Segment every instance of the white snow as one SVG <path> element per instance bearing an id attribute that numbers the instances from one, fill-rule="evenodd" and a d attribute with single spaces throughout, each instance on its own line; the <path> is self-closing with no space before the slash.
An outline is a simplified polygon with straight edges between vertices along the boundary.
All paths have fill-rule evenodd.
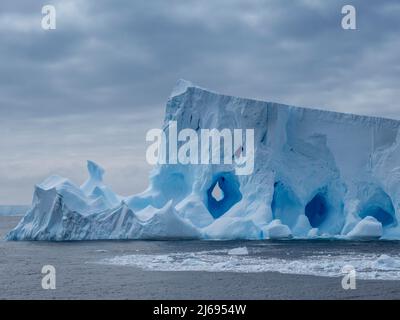
<path id="1" fill-rule="evenodd" d="M 287 225 L 283 225 L 279 219 L 274 219 L 269 225 L 264 228 L 264 237 L 268 239 L 288 239 L 292 237 L 292 233 Z"/>
<path id="2" fill-rule="evenodd" d="M 367 216 L 356 225 L 353 230 L 348 233 L 347 237 L 352 239 L 367 240 L 381 237 L 383 232 L 382 224 L 379 222 L 373 217 Z"/>
<path id="3" fill-rule="evenodd" d="M 400 239 L 399 211 L 400 205 L 400 122 L 395 120 L 324 111 L 222 95 L 196 86 L 185 80 L 180 80 L 167 102 L 163 131 L 168 134 L 170 121 L 176 121 L 179 129 L 254 129 L 255 159 L 253 175 L 235 175 L 236 164 L 188 165 L 157 165 L 151 174 L 149 187 L 142 193 L 126 197 L 118 196 L 103 181 L 104 169 L 92 161 L 88 162 L 89 179 L 80 187 L 63 177 L 53 176 L 36 186 L 31 208 L 16 228 L 6 236 L 10 240 L 159 239 L 172 238 L 219 239 L 285 239 L 289 238 Z M 217 185 L 220 190 L 213 194 L 211 188 Z M 210 201 L 214 195 L 219 201 Z"/>
<path id="4" fill-rule="evenodd" d="M 173 98 L 182 94 L 186 92 L 188 88 L 193 87 L 193 84 L 189 81 L 183 79 L 179 79 L 176 84 L 170 96 L 170 98 Z"/>
<path id="5" fill-rule="evenodd" d="M 207 209 L 203 202 L 198 195 L 189 195 L 174 207 L 181 216 L 189 221 L 198 228 L 202 228 L 213 223 L 214 220 L 210 213 Z"/>

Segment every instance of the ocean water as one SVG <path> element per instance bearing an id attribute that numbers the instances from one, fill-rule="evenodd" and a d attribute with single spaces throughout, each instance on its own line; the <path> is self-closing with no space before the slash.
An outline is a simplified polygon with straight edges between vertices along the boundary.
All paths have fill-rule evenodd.
<path id="1" fill-rule="evenodd" d="M 293 241 L 117 241 L 29 242 L 4 242 L 4 235 L 19 222 L 20 217 L 0 217 L 0 299 L 9 299 L 188 299 L 331 299 L 400 298 L 400 242 Z M 53 265 L 56 271 L 56 290 L 44 290 L 41 283 L 44 276 L 41 272 L 43 265 Z M 356 271 L 356 289 L 344 290 L 342 286 L 342 267 L 350 264 Z"/>

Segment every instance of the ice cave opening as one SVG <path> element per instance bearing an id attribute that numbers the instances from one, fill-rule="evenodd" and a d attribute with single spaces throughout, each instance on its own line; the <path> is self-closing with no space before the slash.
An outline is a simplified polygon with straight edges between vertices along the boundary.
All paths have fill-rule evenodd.
<path id="1" fill-rule="evenodd" d="M 328 214 L 329 211 L 329 207 L 324 194 L 325 193 L 319 192 L 309 201 L 305 208 L 305 214 L 309 220 L 310 224 L 313 228 L 318 228 L 323 222 L 326 218 Z"/>
<path id="2" fill-rule="evenodd" d="M 229 172 L 227 172 L 217 175 L 216 175 L 211 186 L 207 191 L 207 207 L 209 211 L 214 218 L 218 218 L 228 211 L 231 207 L 242 199 L 242 195 L 240 191 L 240 185 L 236 175 Z"/>
<path id="3" fill-rule="evenodd" d="M 395 210 L 391 198 L 385 191 L 380 188 L 379 187 L 363 206 L 360 211 L 359 216 L 364 219 L 367 216 L 371 216 L 378 220 L 378 221 L 382 223 L 382 226 L 387 226 L 396 225 L 397 221 L 395 217 Z"/>
<path id="4" fill-rule="evenodd" d="M 287 185 L 280 181 L 274 182 L 274 191 L 273 198 L 271 204 L 271 208 L 273 215 L 274 219 L 280 219 L 282 222 L 290 227 L 294 226 L 300 213 L 301 204 L 293 190 Z"/>
<path id="5" fill-rule="evenodd" d="M 394 209 L 392 205 L 390 209 L 389 208 L 390 213 L 377 205 L 372 205 L 364 209 L 360 214 L 360 218 L 364 218 L 367 216 L 371 216 L 375 218 L 380 222 L 381 222 L 383 226 L 387 226 L 391 225 L 395 223 L 394 214 Z"/>

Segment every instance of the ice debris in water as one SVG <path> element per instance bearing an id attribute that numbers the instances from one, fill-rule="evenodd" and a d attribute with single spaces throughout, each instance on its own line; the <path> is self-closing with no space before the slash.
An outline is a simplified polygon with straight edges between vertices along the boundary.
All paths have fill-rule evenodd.
<path id="1" fill-rule="evenodd" d="M 249 252 L 248 251 L 247 247 L 237 247 L 239 248 L 234 248 L 229 250 L 228 253 L 230 255 L 248 255 Z"/>

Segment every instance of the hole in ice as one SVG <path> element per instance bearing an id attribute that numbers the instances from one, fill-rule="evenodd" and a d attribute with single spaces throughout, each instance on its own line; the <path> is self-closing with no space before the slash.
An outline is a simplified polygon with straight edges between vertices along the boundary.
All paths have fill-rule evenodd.
<path id="1" fill-rule="evenodd" d="M 371 216 L 381 222 L 383 226 L 387 226 L 397 224 L 395 216 L 395 210 L 391 199 L 389 195 L 379 187 L 368 200 L 368 201 L 363 207 L 359 215 L 361 218 L 365 218 L 367 216 Z"/>
<path id="2" fill-rule="evenodd" d="M 222 190 L 219 185 L 219 183 L 218 181 L 213 189 L 211 194 L 213 198 L 217 201 L 221 201 L 224 197 L 224 194 Z"/>
<path id="3" fill-rule="evenodd" d="M 299 201 L 297 197 L 291 188 L 280 181 L 276 181 L 274 185 L 274 191 L 273 198 L 271 204 L 271 208 L 273 215 L 274 219 L 281 219 L 282 223 L 287 225 L 291 227 L 296 223 L 298 215 L 299 210 L 301 210 L 301 206 Z"/>
<path id="4" fill-rule="evenodd" d="M 305 210 L 305 214 L 308 218 L 311 226 L 315 228 L 319 227 L 325 219 L 327 215 L 328 211 L 328 205 L 325 198 L 323 194 L 319 193 L 306 205 Z"/>
<path id="5" fill-rule="evenodd" d="M 393 209 L 393 213 L 390 213 L 378 206 L 371 206 L 361 212 L 360 216 L 361 218 L 365 218 L 367 216 L 371 216 L 375 218 L 380 222 L 381 222 L 383 226 L 387 226 L 393 224 L 395 221 L 393 217 L 394 213 Z"/>
<path id="6" fill-rule="evenodd" d="M 213 183 L 207 191 L 207 207 L 210 213 L 214 218 L 218 218 L 228 211 L 232 206 L 241 200 L 242 195 L 239 189 L 239 182 L 234 174 L 230 173 L 222 173 L 224 174 L 217 175 Z"/>

